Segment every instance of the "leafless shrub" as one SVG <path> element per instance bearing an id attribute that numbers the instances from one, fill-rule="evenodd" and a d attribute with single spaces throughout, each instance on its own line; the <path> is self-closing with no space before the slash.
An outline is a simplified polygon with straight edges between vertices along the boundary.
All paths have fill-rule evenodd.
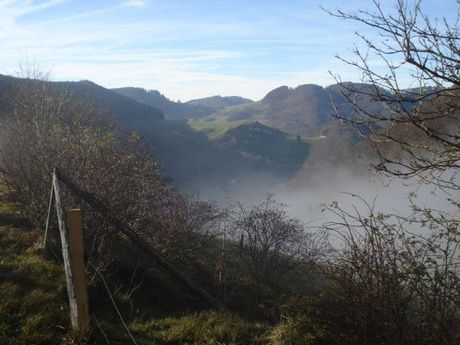
<path id="1" fill-rule="evenodd" d="M 171 187 L 163 176 L 159 164 L 152 155 L 152 151 L 136 132 L 121 134 L 110 115 L 96 108 L 89 102 L 74 99 L 71 95 L 42 80 L 23 79 L 9 96 L 10 111 L 2 122 L 1 137 L 0 172 L 21 212 L 40 228 L 44 226 L 53 170 L 57 166 L 61 172 L 107 205 L 118 220 L 139 232 L 149 241 L 159 246 L 167 258 L 185 260 L 191 257 L 205 241 L 211 223 L 215 217 L 213 208 L 208 205 L 188 200 Z M 86 247 L 93 263 L 106 267 L 111 261 L 120 259 L 127 251 L 135 252 L 106 219 L 63 188 L 66 207 L 79 207 L 83 209 Z M 125 255 L 123 259 L 129 260 L 134 255 Z"/>
<path id="2" fill-rule="evenodd" d="M 371 34 L 357 33 L 367 49 L 354 49 L 355 59 L 339 58 L 361 73 L 364 85 L 359 85 L 340 82 L 343 94 L 353 106 L 358 116 L 351 117 L 339 113 L 335 114 L 338 118 L 353 125 L 361 131 L 377 154 L 377 160 L 372 164 L 375 169 L 388 175 L 407 178 L 415 176 L 429 183 L 435 183 L 441 187 L 459 190 L 458 172 L 460 156 L 459 116 L 460 96 L 459 92 L 460 82 L 458 66 L 460 62 L 459 49 L 459 12 L 457 7 L 457 19 L 449 23 L 446 19 L 434 20 L 422 11 L 421 1 L 397 0 L 394 12 L 386 11 L 381 2 L 373 0 L 374 10 L 350 12 L 339 10 L 329 13 L 340 18 L 362 24 L 378 35 L 376 39 L 369 38 Z M 386 105 L 387 112 L 375 112 L 370 105 L 359 102 L 364 98 Z M 408 78 L 412 82 L 408 89 L 401 87 Z M 374 67 L 373 60 L 383 63 L 383 68 Z"/>
<path id="3" fill-rule="evenodd" d="M 364 84 L 341 83 L 342 93 L 352 105 L 357 115 L 335 114 L 338 118 L 355 126 L 376 154 L 376 161 L 372 161 L 371 168 L 388 176 L 420 181 L 445 192 L 452 208 L 442 210 L 428 209 L 412 203 L 410 212 L 403 214 L 378 213 L 373 204 L 360 199 L 361 204 L 346 210 L 334 202 L 329 209 L 337 220 L 324 225 L 326 232 L 336 235 L 332 255 L 322 266 L 331 282 L 319 300 L 312 303 L 315 317 L 338 344 L 455 344 L 459 342 L 460 307 L 458 194 L 459 142 L 459 82 L 458 73 L 459 53 L 458 20 L 450 24 L 446 20 L 434 21 L 422 12 L 421 2 L 398 0 L 394 12 L 386 12 L 380 1 L 374 1 L 374 11 L 349 12 L 338 10 L 332 14 L 340 18 L 360 23 L 377 32 L 377 40 L 372 40 L 368 34 L 356 33 L 366 45 L 366 52 L 355 49 L 355 59 L 341 59 L 362 73 Z M 378 112 L 360 101 L 364 99 L 386 104 L 387 112 Z M 408 77 L 413 81 L 410 89 L 401 88 L 401 80 Z M 370 59 L 376 59 L 383 63 L 384 68 L 375 68 Z"/>
<path id="4" fill-rule="evenodd" d="M 231 232 L 239 246 L 239 254 L 242 264 L 257 283 L 261 285 L 276 286 L 281 278 L 289 272 L 305 263 L 305 259 L 312 260 L 317 253 L 313 235 L 307 232 L 306 228 L 298 219 L 290 217 L 286 210 L 286 205 L 277 202 L 271 194 L 264 201 L 258 205 L 246 208 L 241 205 L 234 209 L 232 215 Z"/>
<path id="5" fill-rule="evenodd" d="M 459 222 L 449 218 L 442 212 L 431 210 L 420 210 L 408 218 L 390 215 L 377 212 L 372 205 L 359 198 L 366 211 L 359 211 L 357 207 L 348 212 L 334 203 L 329 209 L 339 220 L 325 225 L 325 230 L 336 235 L 334 247 L 337 248 L 323 265 L 326 274 L 331 283 L 329 287 L 314 306 L 320 321 L 333 336 L 338 344 L 356 343 L 403 344 L 457 344 L 459 340 L 460 312 L 460 280 L 458 275 L 460 267 L 458 252 Z"/>

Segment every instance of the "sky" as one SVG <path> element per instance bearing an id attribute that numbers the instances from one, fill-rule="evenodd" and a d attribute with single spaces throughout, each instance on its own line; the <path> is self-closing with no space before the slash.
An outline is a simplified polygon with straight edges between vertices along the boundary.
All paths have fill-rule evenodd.
<path id="1" fill-rule="evenodd" d="M 340 75 L 342 80 L 359 81 L 357 71 L 338 60 L 335 56 L 349 57 L 354 46 L 360 44 L 356 31 L 372 36 L 368 28 L 327 15 L 321 8 L 350 10 L 371 9 L 372 0 L 106 0 L 0 0 L 0 74 L 17 75 L 21 67 L 33 65 L 50 74 L 51 80 L 91 80 L 107 88 L 132 86 L 158 90 L 172 100 L 187 100 L 215 95 L 237 95 L 257 100 L 273 89 L 282 85 L 293 87 L 303 84 L 313 83 L 325 86 L 335 83 L 329 72 Z M 424 0 L 424 11 L 440 18 L 457 12 L 456 0 Z M 383 0 L 384 5 L 393 4 L 395 0 Z"/>

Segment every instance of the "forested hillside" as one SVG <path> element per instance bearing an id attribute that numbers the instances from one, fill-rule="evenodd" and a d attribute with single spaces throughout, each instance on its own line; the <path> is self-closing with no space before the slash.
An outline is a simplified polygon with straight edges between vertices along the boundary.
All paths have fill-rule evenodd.
<path id="1" fill-rule="evenodd" d="M 113 114 L 122 131 L 133 129 L 139 131 L 152 145 L 156 156 L 164 168 L 164 173 L 172 178 L 175 184 L 183 187 L 192 192 L 198 192 L 206 188 L 212 189 L 224 185 L 231 180 L 238 180 L 244 183 L 245 176 L 252 176 L 256 174 L 277 174 L 281 181 L 294 174 L 302 162 L 304 157 L 292 153 L 296 158 L 282 169 L 279 168 L 283 161 L 261 162 L 258 158 L 246 155 L 245 147 L 225 147 L 210 141 L 206 135 L 191 128 L 186 120 L 166 120 L 162 111 L 118 94 L 88 81 L 81 82 L 43 82 L 58 90 L 68 92 L 78 99 L 87 100 L 92 103 L 98 108 Z M 28 83 L 28 80 L 4 76 L 0 76 L 0 85 L 1 97 L 4 101 L 3 109 L 7 109 L 9 95 L 15 88 Z M 271 147 L 267 145 L 266 150 L 270 151 Z"/>
<path id="2" fill-rule="evenodd" d="M 148 91 L 140 88 L 130 87 L 112 89 L 113 92 L 133 99 L 142 104 L 145 104 L 160 109 L 165 114 L 166 118 L 173 119 L 201 118 L 210 115 L 214 109 L 205 106 L 183 103 L 177 103 L 170 100 L 158 91 L 154 90 L 150 90 Z"/>

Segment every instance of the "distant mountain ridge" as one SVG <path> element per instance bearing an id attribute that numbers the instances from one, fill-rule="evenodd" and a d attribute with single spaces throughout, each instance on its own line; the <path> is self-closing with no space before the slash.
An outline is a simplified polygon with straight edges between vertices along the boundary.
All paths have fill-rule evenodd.
<path id="1" fill-rule="evenodd" d="M 342 94 L 342 92 L 350 92 L 339 85 L 332 85 L 325 88 L 314 84 L 306 84 L 293 88 L 282 86 L 271 91 L 260 101 L 247 104 L 226 107 L 206 118 L 208 120 L 228 121 L 226 122 L 249 120 L 258 121 L 270 127 L 276 128 L 294 135 L 309 136 L 318 136 L 323 135 L 323 131 L 335 120 L 333 115 L 337 110 L 341 116 L 348 117 L 355 115 L 352 106 Z M 367 108 L 382 112 L 386 111 L 384 105 L 366 96 L 356 93 L 357 101 Z M 368 87 L 366 84 L 346 83 L 347 88 L 357 90 Z"/>
<path id="2" fill-rule="evenodd" d="M 154 107 L 139 103 L 128 97 L 116 94 L 109 90 L 88 80 L 84 80 L 76 82 L 70 81 L 46 82 L 52 84 L 56 89 L 69 92 L 75 97 L 79 99 L 86 99 L 91 101 L 97 107 L 111 112 L 122 126 L 130 126 L 138 122 L 153 120 L 164 120 L 164 115 L 162 111 Z M 18 78 L 4 75 L 0 75 L 0 96 L 6 106 L 8 93 L 13 91 L 14 87 L 19 86 L 29 79 Z"/>
<path id="3" fill-rule="evenodd" d="M 202 106 L 213 109 L 214 111 L 222 109 L 228 106 L 240 105 L 244 104 L 253 103 L 253 101 L 249 99 L 237 96 L 225 96 L 225 97 L 217 95 L 209 97 L 197 99 L 186 102 L 188 104 L 196 106 Z"/>
<path id="4" fill-rule="evenodd" d="M 148 105 L 159 109 L 164 113 L 166 118 L 171 119 L 176 119 L 201 118 L 209 115 L 213 113 L 213 108 L 185 103 L 174 102 L 169 99 L 156 90 L 146 90 L 142 88 L 130 87 L 125 87 L 123 88 L 118 88 L 112 89 L 113 92 L 130 98 L 140 103 Z"/>
<path id="5" fill-rule="evenodd" d="M 176 121 L 165 119 L 163 114 L 160 110 L 138 102 L 128 97 L 121 95 L 89 81 L 81 81 L 79 82 L 47 82 L 59 90 L 69 92 L 77 99 L 91 101 L 98 108 L 111 111 L 122 129 L 134 129 L 138 131 L 152 144 L 155 155 L 165 169 L 165 173 L 173 178 L 175 184 L 188 189 L 199 186 L 204 183 L 219 183 L 223 180 L 240 176 L 243 172 L 251 169 L 252 163 L 244 158 L 237 152 L 223 149 L 212 143 L 202 134 L 195 131 L 189 127 L 185 121 Z M 8 109 L 8 94 L 27 80 L 23 79 L 0 75 L 0 100 L 4 100 L 0 113 Z"/>
<path id="6" fill-rule="evenodd" d="M 173 102 L 157 91 L 149 91 L 139 88 L 125 88 L 110 90 L 89 81 L 74 82 L 50 82 L 55 88 L 71 92 L 77 99 L 88 99 L 98 107 L 112 112 L 122 128 L 138 130 L 152 145 L 156 156 L 169 176 L 180 186 L 192 192 L 204 187 L 222 188 L 226 181 L 235 180 L 242 184 L 248 176 L 273 175 L 281 181 L 291 177 L 301 170 L 308 174 L 306 167 L 311 166 L 313 161 L 320 162 L 326 158 L 333 161 L 345 157 L 343 153 L 354 147 L 358 147 L 362 139 L 355 131 L 332 115 L 336 109 L 344 117 L 355 116 L 354 109 L 343 95 L 344 90 L 337 84 L 325 88 L 312 84 L 301 85 L 295 88 L 284 86 L 272 90 L 261 100 L 256 102 L 240 97 L 228 97 L 214 96 L 183 103 Z M 8 107 L 7 93 L 25 80 L 0 75 L 0 111 Z M 382 112 L 388 109 L 368 95 L 356 94 L 357 101 L 372 112 Z M 365 84 L 345 83 L 349 93 L 355 90 L 367 90 L 370 86 Z"/>
<path id="7" fill-rule="evenodd" d="M 174 102 L 156 90 L 146 90 L 142 88 L 132 87 L 110 89 L 116 93 L 128 97 L 140 103 L 148 105 L 161 110 L 167 119 L 199 119 L 210 115 L 216 111 L 229 106 L 249 103 L 253 102 L 251 100 L 237 96 L 224 97 L 220 96 L 215 96 L 192 100 L 184 103 L 178 102 Z"/>
<path id="8" fill-rule="evenodd" d="M 247 184 L 250 176 L 276 176 L 281 183 L 291 176 L 300 165 L 304 158 L 296 154 L 297 146 L 287 145 L 286 134 L 279 135 L 276 131 L 268 131 L 264 149 L 268 155 L 280 143 L 294 152 L 287 152 L 288 157 L 294 157 L 292 165 L 286 167 L 281 156 L 263 159 L 253 152 L 252 144 L 237 146 L 227 145 L 209 140 L 206 135 L 191 128 L 186 120 L 173 120 L 167 119 L 161 110 L 142 103 L 89 81 L 71 82 L 60 82 L 38 81 L 45 83 L 49 83 L 58 90 L 68 92 L 77 99 L 90 101 L 98 108 L 112 112 L 120 125 L 121 129 L 133 129 L 138 131 L 152 144 L 155 156 L 164 168 L 167 175 L 173 178 L 175 185 L 179 186 L 192 193 L 201 192 L 205 190 L 220 190 L 230 181 L 238 181 L 239 185 Z M 9 110 L 8 94 L 28 80 L 0 75 L 0 114 Z M 239 141 L 249 139 L 238 137 Z M 303 145 L 303 150 L 308 149 Z"/>
<path id="9" fill-rule="evenodd" d="M 293 88 L 282 86 L 268 92 L 262 100 L 255 102 L 245 98 L 236 96 L 226 97 L 214 96 L 193 100 L 183 103 L 173 102 L 156 90 L 148 90 L 133 87 L 112 89 L 117 93 L 131 98 L 141 103 L 160 109 L 168 119 L 201 119 L 209 122 L 216 121 L 229 124 L 228 128 L 233 128 L 241 122 L 252 122 L 257 121 L 264 125 L 278 129 L 293 135 L 310 136 L 321 136 L 326 128 L 335 121 L 333 114 L 337 111 L 341 116 L 351 117 L 356 115 L 353 107 L 343 94 L 353 94 L 359 104 L 373 112 L 383 113 L 389 110 L 381 103 L 375 100 L 369 95 L 373 92 L 367 84 L 349 83 L 336 84 L 325 87 L 313 84 L 304 84 Z M 202 122 L 199 127 L 205 127 Z M 378 90 L 384 94 L 385 90 Z"/>

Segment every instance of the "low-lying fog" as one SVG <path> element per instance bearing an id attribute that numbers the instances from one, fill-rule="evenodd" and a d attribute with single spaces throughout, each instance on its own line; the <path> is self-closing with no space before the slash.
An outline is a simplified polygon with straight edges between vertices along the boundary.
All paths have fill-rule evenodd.
<path id="1" fill-rule="evenodd" d="M 335 200 L 344 210 L 352 210 L 355 206 L 364 216 L 367 210 L 364 204 L 357 196 L 362 198 L 371 204 L 375 203 L 375 211 L 395 214 L 403 216 L 409 214 L 411 209 L 411 199 L 417 206 L 451 213 L 458 218 L 458 208 L 452 205 L 448 199 L 459 200 L 459 191 L 443 190 L 432 185 L 423 184 L 415 178 L 410 180 L 394 179 L 375 174 L 359 174 L 346 168 L 337 168 L 331 167 L 308 177 L 308 182 L 303 183 L 295 183 L 279 184 L 275 178 L 257 175 L 247 179 L 246 183 L 238 185 L 238 181 L 233 181 L 223 188 L 216 188 L 212 190 L 203 190 L 200 198 L 207 198 L 217 201 L 221 207 L 237 203 L 241 203 L 248 206 L 260 203 L 265 199 L 268 193 L 274 194 L 276 200 L 287 205 L 287 210 L 290 215 L 298 218 L 307 223 L 317 225 L 331 220 L 332 214 L 328 212 L 322 212 L 324 205 L 329 205 Z"/>

